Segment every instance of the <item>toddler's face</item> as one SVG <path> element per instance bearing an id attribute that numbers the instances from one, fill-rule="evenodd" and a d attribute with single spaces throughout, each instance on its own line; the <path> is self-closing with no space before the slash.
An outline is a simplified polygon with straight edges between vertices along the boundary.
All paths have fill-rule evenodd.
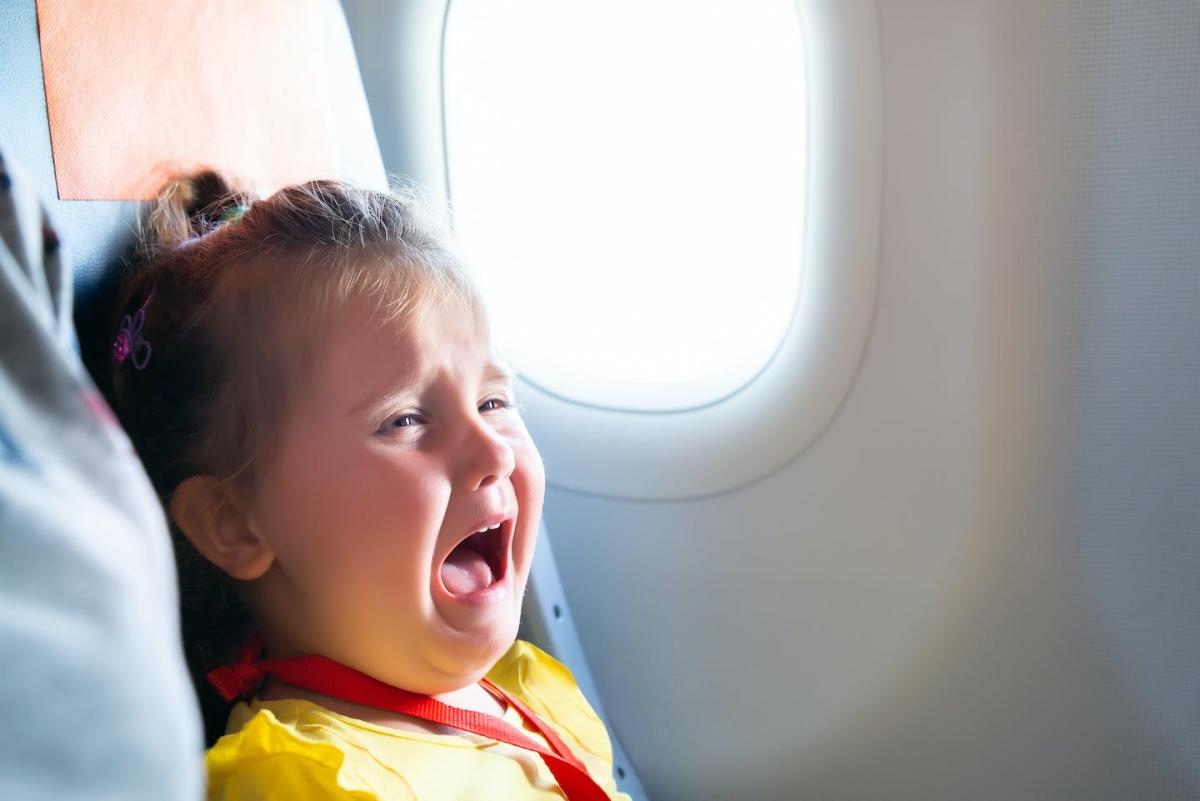
<path id="1" fill-rule="evenodd" d="M 453 691 L 478 680 L 514 641 L 543 505 L 544 473 L 541 459 L 515 407 L 512 385 L 484 329 L 454 303 L 428 314 L 405 333 L 380 321 L 363 302 L 334 324 L 322 344 L 309 382 L 279 421 L 280 440 L 251 499 L 250 524 L 271 547 L 276 559 L 249 595 L 274 655 L 320 653 L 407 690 L 431 694 Z M 500 519 L 501 527 L 456 550 L 469 534 Z"/>

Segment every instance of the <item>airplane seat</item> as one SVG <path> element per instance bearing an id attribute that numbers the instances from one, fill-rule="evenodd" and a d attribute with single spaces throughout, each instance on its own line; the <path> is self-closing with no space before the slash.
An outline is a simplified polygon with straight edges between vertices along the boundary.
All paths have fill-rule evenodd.
<path id="1" fill-rule="evenodd" d="M 142 205 L 136 200 L 59 200 L 44 83 L 36 0 L 21 0 L 0 5 L 0 149 L 6 160 L 26 175 L 42 200 L 74 269 L 75 319 L 80 355 L 99 388 L 108 390 L 108 313 L 117 287 L 122 258 L 132 243 L 132 233 Z M 322 0 L 321 11 L 329 23 L 323 26 L 325 69 L 339 96 L 329 100 L 333 108 L 350 111 L 332 115 L 336 145 L 346 180 L 377 186 L 387 185 L 378 144 L 366 105 L 358 63 L 341 7 L 335 0 Z M 607 722 L 572 622 L 546 530 L 543 523 L 519 634 L 565 663 L 601 717 Z M 614 766 L 618 786 L 638 801 L 646 797 L 610 725 L 613 734 Z M 361 101 L 361 112 L 352 106 Z"/>
<path id="2" fill-rule="evenodd" d="M 105 390 L 108 378 L 107 313 L 118 280 L 121 257 L 132 242 L 131 233 L 140 209 L 140 202 L 123 200 L 60 200 L 53 158 L 37 15 L 36 0 L 22 0 L 0 6 L 0 35 L 4 45 L 0 53 L 0 145 L 9 161 L 18 164 L 35 185 L 74 264 L 76 321 L 83 360 L 99 386 Z M 381 187 L 387 182 L 366 103 L 353 47 L 340 5 L 334 0 L 321 0 L 318 12 L 323 18 L 323 68 L 331 86 L 340 88 L 328 101 L 335 112 L 329 119 L 343 179 Z"/>

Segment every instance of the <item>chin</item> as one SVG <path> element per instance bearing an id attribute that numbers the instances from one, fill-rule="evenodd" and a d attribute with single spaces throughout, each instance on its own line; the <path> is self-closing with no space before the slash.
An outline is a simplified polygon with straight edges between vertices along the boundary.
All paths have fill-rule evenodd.
<path id="1" fill-rule="evenodd" d="M 510 621 L 498 622 L 487 630 L 459 633 L 450 649 L 456 654 L 456 662 L 463 666 L 471 665 L 476 670 L 486 672 L 514 643 L 517 635 L 519 620 L 515 619 Z"/>
<path id="2" fill-rule="evenodd" d="M 509 624 L 496 630 L 494 636 L 488 637 L 485 647 L 482 652 L 488 669 L 510 649 L 516 639 L 519 621 L 514 620 Z"/>
<path id="3" fill-rule="evenodd" d="M 476 683 L 488 673 L 499 659 L 506 653 L 516 639 L 514 631 L 512 636 L 489 638 L 485 641 L 477 641 L 457 650 L 452 649 L 448 654 L 450 669 L 443 673 L 442 680 L 437 682 L 423 690 L 426 694 L 435 695 L 457 691 Z"/>

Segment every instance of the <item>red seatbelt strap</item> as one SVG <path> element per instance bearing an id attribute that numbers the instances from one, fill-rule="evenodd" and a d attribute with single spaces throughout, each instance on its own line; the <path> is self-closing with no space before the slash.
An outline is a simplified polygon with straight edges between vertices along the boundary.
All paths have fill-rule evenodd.
<path id="1" fill-rule="evenodd" d="M 208 673 L 208 680 L 228 702 L 254 692 L 263 677 L 269 674 L 290 685 L 355 703 L 396 712 L 470 732 L 533 751 L 540 754 L 569 801 L 610 801 L 608 794 L 596 783 L 558 735 L 523 703 L 484 677 L 481 682 L 485 688 L 505 699 L 535 728 L 543 735 L 554 751 L 549 751 L 516 728 L 492 715 L 447 705 L 431 697 L 396 688 L 325 657 L 309 656 L 275 660 L 259 660 L 263 647 L 262 633 L 256 633 L 242 648 L 236 663 L 231 666 L 221 666 Z"/>

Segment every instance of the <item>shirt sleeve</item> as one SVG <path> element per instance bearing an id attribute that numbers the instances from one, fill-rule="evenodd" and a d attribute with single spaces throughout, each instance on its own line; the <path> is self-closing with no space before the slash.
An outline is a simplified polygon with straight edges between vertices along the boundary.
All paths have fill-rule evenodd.
<path id="1" fill-rule="evenodd" d="M 602 720 L 596 713 L 566 666 L 547 653 L 531 643 L 521 640 L 488 675 L 523 699 L 564 737 L 564 741 L 585 765 L 591 775 L 615 801 L 628 801 L 629 796 L 618 791 L 613 774 L 613 757 L 610 737 Z"/>
<path id="2" fill-rule="evenodd" d="M 381 797 L 373 791 L 347 789 L 339 784 L 337 767 L 303 754 L 293 753 L 280 753 L 242 762 L 211 787 L 208 797 L 209 801 L 319 801 L 375 801 Z"/>
<path id="3" fill-rule="evenodd" d="M 280 722 L 268 711 L 259 711 L 242 729 L 219 739 L 206 755 L 208 779 L 208 801 L 383 801 L 416 801 L 416 795 L 400 775 L 389 772 L 388 787 L 374 786 L 351 769 L 346 760 L 346 753 L 334 744 L 306 739 Z"/>

